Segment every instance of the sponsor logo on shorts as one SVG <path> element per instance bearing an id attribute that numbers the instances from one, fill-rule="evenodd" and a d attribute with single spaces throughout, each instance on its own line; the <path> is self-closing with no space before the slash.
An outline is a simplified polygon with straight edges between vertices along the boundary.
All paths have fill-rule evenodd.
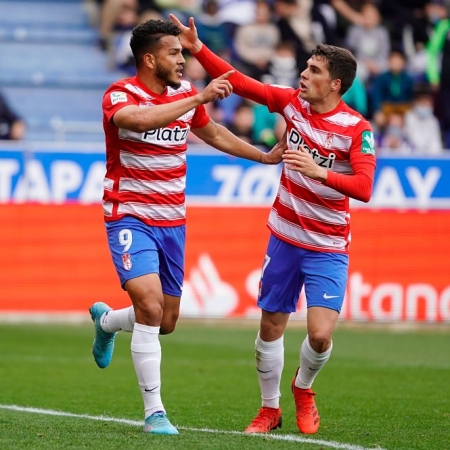
<path id="1" fill-rule="evenodd" d="M 336 295 L 330 295 L 326 293 L 324 293 L 323 296 L 324 299 L 330 299 L 337 298 L 340 296 Z"/>
<path id="2" fill-rule="evenodd" d="M 124 269 L 130 271 L 132 267 L 132 263 L 130 254 L 126 253 L 122 255 L 122 260 Z"/>

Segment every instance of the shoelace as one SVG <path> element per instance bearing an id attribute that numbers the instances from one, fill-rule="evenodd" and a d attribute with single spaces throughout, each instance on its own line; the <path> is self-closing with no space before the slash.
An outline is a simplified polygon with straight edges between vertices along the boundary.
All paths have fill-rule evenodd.
<path id="1" fill-rule="evenodd" d="M 314 398 L 316 394 L 315 392 L 295 392 L 294 390 L 294 396 L 296 401 L 297 409 L 297 413 L 302 413 L 300 414 L 309 413 L 311 408 L 315 406 Z"/>
<path id="2" fill-rule="evenodd" d="M 261 409 L 259 413 L 256 418 L 252 421 L 251 425 L 254 426 L 265 426 L 267 422 L 268 420 L 271 426 L 273 424 L 276 422 L 276 417 L 271 415 L 273 414 L 272 413 L 265 409 Z"/>

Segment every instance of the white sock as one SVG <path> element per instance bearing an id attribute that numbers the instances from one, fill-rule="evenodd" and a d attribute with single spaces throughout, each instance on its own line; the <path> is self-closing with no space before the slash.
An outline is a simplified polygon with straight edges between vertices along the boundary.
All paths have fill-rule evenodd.
<path id="1" fill-rule="evenodd" d="M 101 318 L 101 327 L 104 331 L 109 333 L 121 331 L 121 330 L 131 332 L 133 331 L 135 320 L 135 314 L 134 309 L 131 305 L 131 307 L 115 310 L 111 310 L 105 313 Z"/>
<path id="2" fill-rule="evenodd" d="M 300 369 L 298 372 L 295 382 L 295 386 L 303 389 L 307 389 L 311 387 L 315 378 L 322 367 L 323 367 L 330 357 L 333 345 L 332 342 L 329 349 L 322 353 L 318 353 L 312 349 L 307 335 L 302 344 L 300 354 Z"/>
<path id="3" fill-rule="evenodd" d="M 159 340 L 159 327 L 148 326 L 135 323 L 131 343 L 131 350 L 135 371 L 137 376 L 143 399 L 145 412 L 145 418 L 157 411 L 161 411 L 165 412 L 160 393 L 161 389 L 161 376 L 160 372 L 161 360 L 161 348 Z"/>
<path id="4" fill-rule="evenodd" d="M 279 398 L 281 397 L 280 386 L 281 379 L 284 363 L 284 336 L 272 342 L 266 342 L 261 339 L 258 331 L 255 346 L 256 365 L 261 392 L 262 402 L 262 407 L 279 408 Z"/>

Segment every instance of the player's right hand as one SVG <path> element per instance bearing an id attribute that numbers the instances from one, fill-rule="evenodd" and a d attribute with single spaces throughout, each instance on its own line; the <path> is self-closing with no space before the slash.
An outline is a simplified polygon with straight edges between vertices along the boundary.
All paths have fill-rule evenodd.
<path id="1" fill-rule="evenodd" d="M 179 37 L 181 45 L 192 53 L 199 52 L 202 46 L 202 43 L 198 37 L 197 29 L 196 28 L 194 18 L 192 17 L 189 18 L 189 27 L 184 26 L 178 18 L 173 14 L 169 14 L 169 16 L 172 21 L 177 27 L 181 32 Z"/>
<path id="2" fill-rule="evenodd" d="M 234 89 L 228 79 L 234 72 L 234 70 L 231 70 L 212 80 L 200 94 L 203 103 L 208 103 L 219 99 L 220 100 L 230 96 Z"/>

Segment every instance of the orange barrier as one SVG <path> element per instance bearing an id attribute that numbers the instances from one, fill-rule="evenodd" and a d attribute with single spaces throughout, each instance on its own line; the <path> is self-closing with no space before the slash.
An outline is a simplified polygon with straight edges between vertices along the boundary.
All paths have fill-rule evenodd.
<path id="1" fill-rule="evenodd" d="M 0 247 L 4 255 L 0 260 L 0 312 L 39 312 L 86 311 L 93 301 L 102 300 L 114 307 L 129 306 L 128 296 L 121 289 L 108 252 L 100 205 L 67 204 L 63 205 L 13 204 L 0 206 Z M 450 239 L 450 211 L 408 212 L 357 209 L 352 212 L 352 236 L 349 283 L 342 318 L 358 320 L 450 322 Z M 192 316 L 247 316 L 258 314 L 255 302 L 260 270 L 269 234 L 266 224 L 269 211 L 267 207 L 244 208 L 236 207 L 188 206 L 186 273 L 181 313 Z M 304 317 L 305 302 L 301 295 L 297 317 Z"/>

